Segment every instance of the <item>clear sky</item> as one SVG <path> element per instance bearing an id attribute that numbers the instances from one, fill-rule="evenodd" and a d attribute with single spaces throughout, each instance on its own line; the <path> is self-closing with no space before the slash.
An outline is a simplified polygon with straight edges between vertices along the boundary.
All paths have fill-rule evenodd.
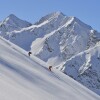
<path id="1" fill-rule="evenodd" d="M 74 16 L 78 18 L 84 22 L 100 32 L 100 0 L 0 0 L 0 20 L 2 20 L 10 14 L 14 14 L 18 17 L 22 19 L 26 20 L 32 23 L 36 22 L 37 21 L 42 17 L 47 14 L 52 12 L 59 11 L 63 12 L 65 15 L 70 16 Z"/>

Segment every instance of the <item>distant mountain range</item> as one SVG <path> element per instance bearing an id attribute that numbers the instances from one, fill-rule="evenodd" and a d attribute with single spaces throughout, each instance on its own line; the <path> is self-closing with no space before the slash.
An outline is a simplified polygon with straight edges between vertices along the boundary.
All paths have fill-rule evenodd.
<path id="1" fill-rule="evenodd" d="M 100 62 L 100 42 L 99 44 L 100 38 L 100 33 L 95 30 L 90 26 L 84 23 L 77 18 L 72 16 L 71 17 L 67 16 L 60 12 L 54 12 L 43 17 L 37 22 L 34 24 L 32 24 L 26 21 L 24 21 L 18 18 L 14 15 L 12 14 L 7 17 L 4 21 L 0 22 L 0 35 L 10 41 L 19 46 L 27 51 L 31 51 L 33 55 L 34 55 L 46 62 L 48 64 L 60 70 L 71 77 L 78 81 L 87 87 L 95 92 L 100 95 L 100 66 L 99 68 Z"/>

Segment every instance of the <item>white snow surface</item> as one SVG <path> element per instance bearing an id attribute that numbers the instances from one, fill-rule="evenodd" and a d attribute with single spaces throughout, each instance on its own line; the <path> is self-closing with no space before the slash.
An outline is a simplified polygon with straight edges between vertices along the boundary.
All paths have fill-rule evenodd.
<path id="1" fill-rule="evenodd" d="M 46 64 L 51 65 L 59 70 L 66 71 L 64 65 L 65 63 L 66 65 L 67 60 L 76 55 L 95 46 L 100 40 L 100 33 L 98 32 L 88 25 L 87 25 L 81 21 L 77 18 L 72 16 L 70 17 L 67 16 L 60 12 L 55 12 L 50 14 L 49 14 L 41 18 L 39 21 L 32 25 L 29 23 L 18 18 L 14 15 L 12 14 L 7 17 L 4 21 L 0 22 L 0 35 L 10 41 L 19 46 L 27 51 L 32 51 L 33 55 L 34 55 L 46 62 Z M 98 76 L 99 75 L 100 76 L 99 72 L 97 71 L 100 69 L 99 67 L 95 70 L 96 76 L 98 78 L 95 78 L 93 74 L 90 79 L 88 76 L 88 80 L 86 75 L 83 75 L 88 68 L 88 67 L 85 66 L 95 66 L 98 61 L 96 63 L 95 59 L 93 60 L 91 60 L 91 54 L 90 56 L 86 55 L 86 58 L 82 59 L 82 64 L 83 65 L 79 64 L 80 65 L 77 69 L 78 71 L 76 76 L 74 69 L 73 71 L 71 66 L 68 70 L 72 71 L 68 75 L 80 82 L 95 92 L 99 94 L 100 94 L 100 82 Z M 73 60 L 71 58 L 70 63 L 74 63 L 73 62 Z M 79 74 L 79 77 L 81 73 L 81 78 L 77 77 Z M 92 70 L 92 73 L 94 73 L 94 70 Z M 95 52 L 94 55 L 96 55 L 97 56 Z M 90 72 L 87 74 L 91 74 Z M 99 48 L 98 51 L 99 53 Z M 80 60 L 80 55 L 79 58 Z M 74 75 L 75 73 L 75 77 Z M 81 79 L 82 77 L 82 81 Z"/>
<path id="2" fill-rule="evenodd" d="M 99 43 L 97 44 L 96 45 L 96 46 L 83 52 L 79 53 L 79 54 L 74 56 L 68 60 L 67 59 L 66 63 L 60 68 L 63 69 L 64 73 L 68 75 L 78 81 L 83 84 L 90 89 L 100 95 L 100 43 Z"/>
<path id="3" fill-rule="evenodd" d="M 86 88 L 69 77 L 67 76 L 55 69 L 51 69 L 54 71 L 52 72 L 50 72 L 47 67 L 49 66 L 46 63 L 32 55 L 30 56 L 32 57 L 27 56 L 27 52 L 15 45 L 4 39 L 0 37 L 0 100 L 41 100 L 82 100 L 100 100 L 100 96 L 99 96 Z"/>

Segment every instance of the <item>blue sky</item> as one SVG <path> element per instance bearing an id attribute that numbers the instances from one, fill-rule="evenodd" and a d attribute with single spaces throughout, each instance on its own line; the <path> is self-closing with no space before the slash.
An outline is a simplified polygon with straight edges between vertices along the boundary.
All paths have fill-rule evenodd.
<path id="1" fill-rule="evenodd" d="M 100 0 L 0 0 L 0 20 L 2 20 L 10 14 L 14 14 L 18 17 L 22 19 L 26 20 L 32 23 L 36 22 L 37 21 L 42 17 L 47 14 L 52 12 L 59 11 L 63 12 L 65 15 L 70 16 L 74 16 L 78 18 L 84 22 L 100 32 Z"/>

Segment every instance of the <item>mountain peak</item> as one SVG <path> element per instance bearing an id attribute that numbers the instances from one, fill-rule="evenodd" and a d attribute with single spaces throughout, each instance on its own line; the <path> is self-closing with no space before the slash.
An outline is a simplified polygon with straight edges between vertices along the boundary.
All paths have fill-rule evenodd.
<path id="1" fill-rule="evenodd" d="M 51 13 L 50 13 L 47 15 L 43 17 L 39 20 L 40 21 L 34 24 L 39 24 L 47 20 L 50 21 L 54 19 L 59 19 L 57 18 L 62 19 L 66 16 L 61 12 L 59 11 Z"/>
<path id="2" fill-rule="evenodd" d="M 59 11 L 55 12 L 49 14 L 43 17 L 50 18 L 51 19 L 52 18 L 56 18 L 60 16 L 65 17 L 65 16 L 62 12 Z"/>
<path id="3" fill-rule="evenodd" d="M 10 21 L 14 21 L 14 22 L 27 22 L 27 21 L 22 20 L 14 15 L 14 14 L 10 14 L 9 16 L 5 18 L 5 20 L 3 22 L 6 22 L 7 23 L 8 22 L 9 23 Z M 29 22 L 28 22 L 29 23 Z"/>
<path id="4" fill-rule="evenodd" d="M 55 16 L 57 16 L 62 15 L 60 16 L 65 16 L 62 12 L 58 11 L 56 12 L 54 12 L 48 15 Z"/>
<path id="5" fill-rule="evenodd" d="M 13 21 L 17 20 L 21 20 L 13 14 L 10 14 L 8 17 L 7 16 L 3 22 L 4 23 L 9 23 L 12 19 Z"/>
<path id="6" fill-rule="evenodd" d="M 8 18 L 12 18 L 16 17 L 17 18 L 14 14 L 10 14 L 8 17 Z"/>
<path id="7" fill-rule="evenodd" d="M 10 31 L 9 32 L 17 29 L 17 30 L 22 28 L 27 27 L 31 25 L 32 25 L 32 24 L 26 21 L 22 20 L 14 15 L 15 14 L 11 14 L 3 20 L 0 24 L 1 28 L 0 26 L 1 30 L 4 30 L 6 27 L 6 31 Z"/>

